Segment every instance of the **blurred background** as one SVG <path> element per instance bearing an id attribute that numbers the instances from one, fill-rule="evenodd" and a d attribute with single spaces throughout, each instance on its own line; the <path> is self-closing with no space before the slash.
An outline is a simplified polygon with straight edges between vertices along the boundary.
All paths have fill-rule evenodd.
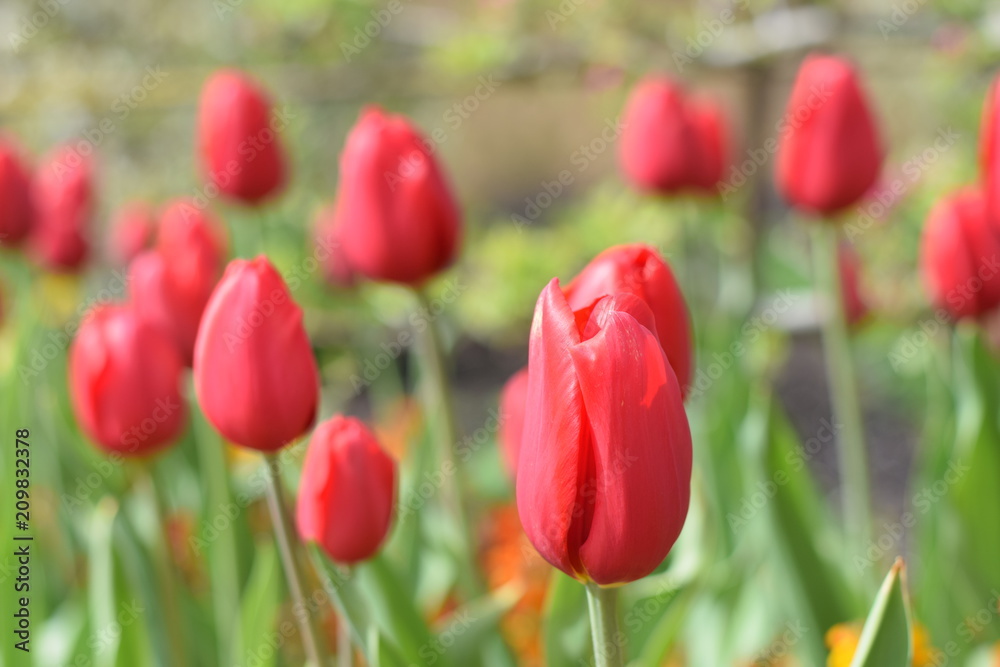
<path id="1" fill-rule="evenodd" d="M 315 215 L 335 195 L 343 139 L 365 104 L 407 114 L 429 137 L 464 209 L 465 235 L 460 261 L 430 292 L 456 295 L 441 316 L 451 343 L 460 422 L 466 435 L 485 427 L 504 381 L 527 362 L 527 334 L 537 293 L 553 275 L 567 281 L 598 252 L 613 244 L 640 241 L 656 246 L 673 265 L 690 304 L 701 370 L 721 369 L 690 402 L 699 492 L 708 499 L 681 539 L 702 544 L 690 554 L 725 553 L 726 569 L 698 582 L 716 596 L 687 604 L 688 625 L 673 634 L 663 665 L 823 664 L 825 627 L 811 625 L 806 642 L 776 657 L 765 653 L 781 635 L 799 594 L 768 596 L 789 574 L 768 561 L 773 543 L 765 536 L 752 539 L 726 523 L 759 481 L 730 467 L 712 480 L 713 461 L 754 461 L 751 415 L 771 414 L 771 394 L 793 441 L 823 440 L 804 458 L 832 512 L 839 507 L 835 446 L 821 435 L 830 418 L 806 226 L 788 212 L 770 185 L 774 156 L 759 157 L 781 116 L 798 64 L 806 51 L 825 50 L 847 54 L 860 71 L 888 148 L 881 191 L 845 216 L 846 233 L 860 259 L 859 290 L 869 315 L 853 330 L 869 444 L 878 527 L 915 510 L 917 495 L 937 474 L 917 465 L 924 445 L 951 440 L 958 410 L 935 411 L 944 327 L 927 334 L 934 317 L 915 269 L 920 228 L 935 199 L 975 178 L 979 112 L 1000 52 L 1000 4 L 955 1 L 817 2 L 538 0 L 427 1 L 423 0 L 134 0 L 5 0 L 0 6 L 0 123 L 38 157 L 57 144 L 85 142 L 94 148 L 99 192 L 94 237 L 103 238 L 114 210 L 128 201 L 203 195 L 195 160 L 195 113 L 201 84 L 219 66 L 243 67 L 263 83 L 288 121 L 283 135 L 291 157 L 290 189 L 260 213 L 214 202 L 237 252 L 260 241 L 280 270 L 303 272 L 304 284 L 297 292 L 323 373 L 323 415 L 343 410 L 372 418 L 389 448 L 402 456 L 421 418 L 410 399 L 414 381 L 406 351 L 373 379 L 364 373 L 412 322 L 409 295 L 388 286 L 335 287 L 302 261 L 309 254 Z M 33 468 L 39 549 L 38 657 L 31 663 L 3 648 L 3 664 L 61 665 L 88 633 L 94 571 L 88 553 L 89 511 L 129 483 L 120 471 L 102 479 L 77 508 L 62 501 L 101 458 L 83 439 L 67 407 L 64 361 L 59 356 L 26 380 L 17 373 L 35 349 L 13 345 L 27 330 L 40 347 L 73 318 L 78 304 L 109 284 L 114 266 L 96 261 L 80 279 L 43 275 L 26 294 L 5 294 L 0 350 L 6 430 L 24 425 L 36 432 Z M 617 172 L 615 127 L 628 92 L 641 75 L 663 72 L 724 106 L 731 129 L 731 189 L 718 198 L 656 200 L 631 191 Z M 943 532 L 907 529 L 867 573 L 841 563 L 848 577 L 879 576 L 898 551 L 913 560 L 918 616 L 938 646 L 953 638 L 966 613 L 987 605 L 989 589 L 965 581 L 967 604 L 942 604 L 937 595 L 954 585 L 941 561 Z M 544 588 L 522 570 L 523 546 L 509 546 L 510 488 L 491 431 L 466 467 L 481 525 L 484 561 L 502 583 L 512 571 Z M 192 453 L 177 449 L 161 467 L 172 554 L 196 592 L 210 572 L 189 546 L 206 512 L 196 477 L 183 466 Z M 540 620 L 532 615 L 509 617 L 504 631 L 519 664 L 560 664 L 539 645 Z M 961 656 L 1000 635 L 996 608 Z M 164 664 L 140 648 L 110 664 Z M 1000 506 L 983 517 L 983 532 L 1000 536 Z M 277 653 L 271 663 L 297 664 L 294 647 Z M 230 451 L 234 470 L 250 475 L 251 464 Z M 424 607 L 446 610 L 448 601 L 430 595 Z M 748 337 L 744 324 L 762 315 L 763 323 Z M 745 341 L 746 354 L 728 354 L 736 341 Z M 719 534 L 710 548 L 700 538 L 714 530 Z M 806 572 L 798 587 L 824 575 Z M 552 190 L 564 170 L 570 183 Z"/>

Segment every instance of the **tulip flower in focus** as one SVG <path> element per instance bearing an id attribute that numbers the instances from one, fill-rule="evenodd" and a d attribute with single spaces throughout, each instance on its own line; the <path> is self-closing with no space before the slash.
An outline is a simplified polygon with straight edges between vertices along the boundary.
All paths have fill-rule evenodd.
<path id="1" fill-rule="evenodd" d="M 382 448 L 368 428 L 358 419 L 337 415 L 319 425 L 311 438 L 305 458 L 297 505 L 297 522 L 300 535 L 304 540 L 318 543 L 330 558 L 340 563 L 351 564 L 368 559 L 373 556 L 388 534 L 394 511 L 396 480 L 396 463 Z"/>
<path id="2" fill-rule="evenodd" d="M 714 192 L 728 161 L 728 141 L 725 119 L 719 107 L 708 99 L 688 99 L 681 87 L 667 77 L 651 77 L 639 83 L 631 94 L 625 108 L 619 158 L 624 174 L 638 189 L 669 195 L 687 189 Z"/>
<path id="3" fill-rule="evenodd" d="M 500 401 L 500 411 L 501 421 L 498 435 L 505 461 L 512 478 L 516 479 L 517 467 L 522 438 L 525 417 L 528 380 L 528 369 L 524 368 L 517 372 L 507 381 L 502 390 Z"/>
<path id="4" fill-rule="evenodd" d="M 356 284 L 357 278 L 346 257 L 340 230 L 336 223 L 334 205 L 323 208 L 318 212 L 314 226 L 317 251 L 321 252 L 321 259 L 324 275 L 330 283 L 342 288 L 350 288 Z"/>
<path id="5" fill-rule="evenodd" d="M 566 296 L 571 308 L 578 310 L 588 307 L 603 296 L 624 292 L 637 296 L 649 306 L 656 322 L 656 330 L 664 350 L 685 395 L 692 377 L 693 350 L 689 317 L 683 294 L 668 265 L 652 247 L 642 244 L 630 244 L 609 248 L 593 259 L 565 288 Z"/>
<path id="6" fill-rule="evenodd" d="M 186 200 L 177 200 L 168 206 L 163 213 L 155 249 L 138 256 L 130 267 L 130 295 L 140 315 L 170 332 L 187 364 L 191 364 L 195 342 L 202 314 L 224 267 L 226 248 L 220 226 L 208 213 Z"/>
<path id="7" fill-rule="evenodd" d="M 224 437 L 236 444 L 265 452 L 274 452 L 303 434 L 312 426 L 317 407 L 319 380 L 317 367 L 302 321 L 302 310 L 293 300 L 282 278 L 264 255 L 252 260 L 233 260 L 213 292 L 202 316 L 194 351 L 194 384 L 199 403 L 207 418 Z"/>
<path id="8" fill-rule="evenodd" d="M 792 206 L 817 215 L 830 216 L 858 202 L 876 182 L 881 168 L 883 153 L 876 124 L 854 68 L 840 57 L 812 55 L 801 66 L 783 117 L 776 172 L 776 183 L 782 195 Z"/>
<path id="9" fill-rule="evenodd" d="M 460 237 L 460 214 L 450 188 L 426 141 L 403 116 L 388 114 L 374 106 L 363 111 L 361 117 L 349 134 L 340 161 L 340 178 L 333 224 L 339 231 L 347 263 L 356 272 L 373 280 L 396 282 L 416 287 L 453 262 Z"/>
<path id="10" fill-rule="evenodd" d="M 617 293 L 574 313 L 555 278 L 543 291 L 536 306 L 529 344 L 529 371 L 524 432 L 518 465 L 516 489 L 518 512 L 530 541 L 549 563 L 577 579 L 605 586 L 632 581 L 646 576 L 662 562 L 676 540 L 685 521 L 689 503 L 692 457 L 690 433 L 678 382 L 657 338 L 655 317 L 645 302 L 630 293 Z"/>
<path id="11" fill-rule="evenodd" d="M 0 136 L 0 204 L 0 246 L 16 246 L 28 236 L 34 221 L 34 207 L 32 199 L 30 170 L 24 161 L 19 147 L 9 138 Z"/>
<path id="12" fill-rule="evenodd" d="M 163 447 L 178 436 L 186 421 L 186 405 L 180 392 L 183 363 L 172 341 L 165 332 L 141 318 L 130 306 L 99 306 L 86 316 L 70 348 L 68 364 L 68 384 L 74 412 L 85 433 L 106 451 L 126 455 L 147 455 Z"/>
<path id="13" fill-rule="evenodd" d="M 942 200 L 930 211 L 921 240 L 920 267 L 932 302 L 938 307 L 944 309 L 955 319 L 980 317 L 1000 305 L 1000 237 L 996 236 L 987 216 L 983 195 L 976 189 L 964 189 Z"/>
<path id="14" fill-rule="evenodd" d="M 43 266 L 55 271 L 73 272 L 81 268 L 89 255 L 90 245 L 88 235 L 94 204 L 92 165 L 89 158 L 82 156 L 71 148 L 61 148 L 49 155 L 37 171 L 32 190 L 36 218 L 29 241 L 33 254 Z"/>
<path id="15" fill-rule="evenodd" d="M 286 159 L 284 149 L 276 130 L 281 128 L 271 121 L 272 103 L 266 92 L 245 73 L 232 69 L 225 69 L 212 74 L 202 90 L 198 112 L 198 136 L 200 156 L 205 180 L 217 187 L 224 196 L 254 206 L 280 191 L 286 182 Z"/>
<path id="16" fill-rule="evenodd" d="M 846 320 L 849 327 L 857 327 L 866 319 L 870 311 L 862 290 L 860 277 L 861 267 L 860 258 L 850 245 L 840 244 L 838 251 L 838 265 L 840 277 L 840 286 Z"/>
<path id="17" fill-rule="evenodd" d="M 152 208 L 148 203 L 136 201 L 125 204 L 117 211 L 111 223 L 109 243 L 109 254 L 112 261 L 119 265 L 126 265 L 143 251 L 151 247 L 156 233 L 156 218 Z"/>

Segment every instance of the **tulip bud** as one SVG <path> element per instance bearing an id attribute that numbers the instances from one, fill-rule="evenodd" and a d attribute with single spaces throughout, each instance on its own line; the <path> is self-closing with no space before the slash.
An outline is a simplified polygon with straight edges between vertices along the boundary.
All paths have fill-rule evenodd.
<path id="1" fill-rule="evenodd" d="M 555 279 L 543 290 L 536 306 L 529 344 L 529 373 L 524 430 L 516 486 L 518 512 L 530 541 L 549 563 L 577 579 L 611 586 L 645 577 L 662 562 L 679 535 L 688 511 L 692 460 L 691 437 L 677 381 L 657 338 L 653 313 L 641 299 L 625 292 L 601 299 L 586 310 L 573 312 Z"/>
<path id="2" fill-rule="evenodd" d="M 29 169 L 23 160 L 20 150 L 10 138 L 0 136 L 0 246 L 16 246 L 29 235 L 34 219 L 34 207 L 31 194 L 31 178 Z"/>
<path id="3" fill-rule="evenodd" d="M 161 448 L 178 436 L 185 422 L 187 409 L 180 390 L 183 363 L 173 343 L 164 332 L 139 317 L 130 306 L 99 306 L 86 316 L 69 350 L 68 381 L 74 412 L 85 433 L 106 451 L 126 455 L 147 455 Z"/>
<path id="4" fill-rule="evenodd" d="M 982 114 L 979 145 L 980 171 L 987 215 L 995 229 L 1000 230 L 1000 130 L 1000 104 L 1000 76 L 991 85 L 986 97 Z"/>
<path id="5" fill-rule="evenodd" d="M 237 70 L 226 69 L 213 73 L 203 88 L 199 105 L 198 124 L 199 147 L 205 180 L 217 187 L 223 195 L 246 204 L 255 205 L 281 190 L 286 181 L 286 158 L 277 131 L 280 127 L 271 120 L 272 103 L 266 92 L 246 74 Z"/>
<path id="6" fill-rule="evenodd" d="M 163 214 L 155 251 L 144 253 L 133 262 L 130 269 L 130 295 L 141 315 L 169 332 L 176 342 L 186 363 L 191 364 L 197 334 L 202 314 L 222 271 L 225 260 L 225 244 L 217 222 L 207 213 L 186 200 L 177 200 L 167 207 Z"/>
<path id="7" fill-rule="evenodd" d="M 593 259 L 565 288 L 566 296 L 571 308 L 579 310 L 589 306 L 602 297 L 625 292 L 638 297 L 644 301 L 653 313 L 660 341 L 685 396 L 692 376 L 693 356 L 690 320 L 682 292 L 668 265 L 652 247 L 642 244 L 630 244 L 609 248 Z"/>
<path id="8" fill-rule="evenodd" d="M 622 169 L 629 180 L 641 189 L 666 194 L 672 194 L 705 178 L 700 173 L 700 138 L 692 123 L 682 89 L 665 76 L 643 80 L 630 95 L 623 114 L 624 120 L 619 155 Z"/>
<path id="9" fill-rule="evenodd" d="M 804 60 L 797 76 L 780 129 L 781 133 L 776 174 L 777 186 L 787 201 L 798 209 L 825 216 L 830 216 L 858 202 L 876 182 L 882 163 L 883 153 L 874 119 L 853 67 L 841 57 L 813 55 Z"/>
<path id="10" fill-rule="evenodd" d="M 688 105 L 689 115 L 698 142 L 697 161 L 698 167 L 693 176 L 693 186 L 710 194 L 716 194 L 719 182 L 723 180 L 725 170 L 729 162 L 729 149 L 726 119 L 720 107 L 710 100 L 695 100 Z"/>
<path id="11" fill-rule="evenodd" d="M 357 272 L 371 279 L 418 285 L 446 267 L 453 261 L 460 236 L 459 212 L 449 187 L 432 153 L 432 149 L 404 117 L 387 114 L 372 106 L 363 112 L 358 122 L 349 134 L 340 161 L 340 181 L 333 223 L 339 230 L 347 263 Z"/>
<path id="12" fill-rule="evenodd" d="M 986 216 L 984 197 L 979 191 L 971 188 L 962 190 L 940 201 L 930 212 L 922 235 L 920 264 L 924 280 L 933 303 L 956 319 L 982 316 L 1000 305 L 1000 239 L 995 234 Z"/>
<path id="13" fill-rule="evenodd" d="M 196 395 L 206 417 L 223 436 L 236 444 L 266 452 L 276 451 L 306 432 L 313 423 L 317 407 L 319 378 L 317 367 L 302 321 L 302 311 L 293 300 L 282 278 L 263 255 L 251 261 L 239 259 L 232 261 L 211 296 L 203 314 L 195 345 L 194 376 Z"/>
<path id="14" fill-rule="evenodd" d="M 109 241 L 109 255 L 112 261 L 119 265 L 127 265 L 138 255 L 152 245 L 156 231 L 156 220 L 151 206 L 144 202 L 130 202 L 119 209 L 112 220 Z"/>
<path id="15" fill-rule="evenodd" d="M 78 270 L 86 260 L 89 253 L 88 228 L 93 210 L 92 166 L 89 159 L 70 148 L 62 148 L 50 155 L 39 169 L 33 184 L 32 192 L 36 218 L 29 241 L 35 256 L 42 265 L 52 270 L 72 272 Z"/>
<path id="16" fill-rule="evenodd" d="M 301 539 L 318 543 L 333 561 L 350 564 L 372 558 L 388 534 L 394 510 L 396 482 L 396 463 L 380 446 L 372 433 L 358 419 L 337 415 L 319 425 L 311 438 L 304 462 L 297 504 L 297 524 Z"/>
<path id="17" fill-rule="evenodd" d="M 841 244 L 838 249 L 838 264 L 840 280 L 840 288 L 847 325 L 852 328 L 860 326 L 868 316 L 870 311 L 862 291 L 860 278 L 861 264 L 860 259 L 851 246 L 846 244 Z"/>
<path id="18" fill-rule="evenodd" d="M 528 371 L 525 367 L 513 375 L 505 384 L 501 394 L 500 404 L 501 424 L 498 434 L 507 466 L 512 478 L 516 479 L 517 467 L 522 439 L 526 407 L 526 398 L 528 383 Z"/>

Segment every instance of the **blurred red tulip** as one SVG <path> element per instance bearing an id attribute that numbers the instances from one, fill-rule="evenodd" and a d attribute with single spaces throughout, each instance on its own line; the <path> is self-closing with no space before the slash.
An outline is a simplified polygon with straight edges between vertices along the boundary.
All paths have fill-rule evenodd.
<path id="1" fill-rule="evenodd" d="M 117 211 L 111 223 L 109 243 L 109 254 L 112 261 L 120 265 L 127 265 L 138 255 L 151 246 L 156 232 L 156 218 L 152 207 L 148 203 L 136 201 L 125 204 Z"/>
<path id="2" fill-rule="evenodd" d="M 573 313 L 556 279 L 543 290 L 536 306 L 529 347 L 529 374 L 524 432 L 518 467 L 516 488 L 518 511 L 529 540 L 547 561 L 570 576 L 606 586 L 644 578 L 662 562 L 676 540 L 686 518 L 689 501 L 692 458 L 690 433 L 677 380 L 657 339 L 654 315 L 642 300 L 628 292 L 606 297 L 587 309 Z"/>
<path id="3" fill-rule="evenodd" d="M 336 225 L 335 206 L 331 205 L 325 207 L 318 212 L 314 226 L 315 232 L 315 242 L 317 249 L 322 251 L 321 261 L 325 278 L 332 284 L 344 288 L 353 287 L 357 282 L 357 277 L 347 260 L 345 253 L 340 228 Z"/>
<path id="4" fill-rule="evenodd" d="M 507 466 L 512 478 L 516 478 L 518 461 L 524 427 L 528 381 L 528 369 L 524 368 L 516 373 L 506 382 L 501 393 L 500 404 L 501 423 L 499 431 L 499 439 Z"/>
<path id="5" fill-rule="evenodd" d="M 0 246 L 16 246 L 28 236 L 34 221 L 34 207 L 32 199 L 30 170 L 25 162 L 20 149 L 11 138 L 0 136 L 0 203 Z"/>
<path id="6" fill-rule="evenodd" d="M 311 438 L 304 462 L 297 504 L 297 521 L 299 533 L 304 540 L 318 543 L 331 559 L 344 564 L 351 564 L 368 559 L 374 555 L 388 534 L 394 511 L 396 482 L 396 463 L 381 447 L 369 429 L 358 419 L 337 415 L 319 425 Z"/>
<path id="7" fill-rule="evenodd" d="M 854 69 L 848 62 L 839 57 L 812 55 L 803 62 L 794 85 L 782 123 L 776 174 L 777 186 L 787 201 L 799 209 L 828 217 L 859 201 L 878 179 L 883 157 L 878 131 L 866 98 Z"/>
<path id="8" fill-rule="evenodd" d="M 692 377 L 693 351 L 690 320 L 682 292 L 668 265 L 652 247 L 642 244 L 630 244 L 609 248 L 593 259 L 564 289 L 571 309 L 578 310 L 586 308 L 602 297 L 624 292 L 634 295 L 644 300 L 653 313 L 660 342 L 675 373 L 683 394 L 686 395 Z"/>
<path id="9" fill-rule="evenodd" d="M 847 324 L 850 328 L 860 326 L 867 318 L 870 311 L 862 290 L 860 278 L 861 266 L 860 258 L 850 245 L 841 244 L 838 249 L 838 262 L 841 294 Z"/>
<path id="10" fill-rule="evenodd" d="M 106 451 L 126 455 L 146 455 L 158 450 L 176 438 L 185 424 L 187 409 L 180 389 L 183 363 L 173 343 L 164 332 L 142 319 L 130 306 L 100 306 L 86 316 L 70 348 L 68 364 L 68 384 L 75 414 L 86 434 Z"/>
<path id="11" fill-rule="evenodd" d="M 371 279 L 418 285 L 448 266 L 454 259 L 460 235 L 460 214 L 449 187 L 427 143 L 403 116 L 387 114 L 374 106 L 363 111 L 360 119 L 348 136 L 340 161 L 340 181 L 336 205 L 334 226 L 341 231 L 340 237 L 348 264 L 357 272 Z"/>
<path id="12" fill-rule="evenodd" d="M 207 212 L 198 208 L 190 201 L 181 199 L 170 204 L 163 213 L 155 250 L 141 254 L 132 264 L 130 270 L 130 295 L 139 313 L 171 334 L 187 364 L 192 362 L 196 337 L 202 314 L 224 267 L 226 249 L 219 225 Z"/>
<path id="13" fill-rule="evenodd" d="M 729 140 L 726 119 L 721 108 L 709 99 L 698 99 L 689 103 L 689 116 L 696 133 L 698 145 L 698 168 L 694 174 L 693 186 L 708 193 L 715 193 L 729 162 Z"/>
<path id="14" fill-rule="evenodd" d="M 984 198 L 978 190 L 969 188 L 960 191 L 938 202 L 929 215 L 922 235 L 920 264 L 924 280 L 932 300 L 937 307 L 945 309 L 954 319 L 982 316 L 1000 305 L 1000 237 L 996 236 L 986 216 Z"/>
<path id="15" fill-rule="evenodd" d="M 282 189 L 286 180 L 286 160 L 284 150 L 276 130 L 281 129 L 271 118 L 272 104 L 266 92 L 245 73 L 232 69 L 223 69 L 213 74 L 206 83 L 201 94 L 198 115 L 198 137 L 203 171 L 206 181 L 212 183 L 227 197 L 254 206 Z"/>
<path id="16" fill-rule="evenodd" d="M 691 120 L 682 88 L 666 77 L 651 77 L 640 82 L 630 95 L 625 108 L 619 156 L 622 169 L 629 180 L 640 189 L 667 194 L 671 194 L 690 186 L 700 179 L 700 137 Z"/>
<path id="17" fill-rule="evenodd" d="M 302 310 L 293 300 L 282 278 L 263 255 L 251 261 L 239 259 L 232 261 L 212 294 L 199 326 L 194 355 L 194 384 L 199 403 L 207 418 L 224 437 L 239 445 L 267 452 L 278 450 L 306 432 L 313 423 L 317 409 L 319 377 L 317 367 L 302 321 Z"/>
<path id="18" fill-rule="evenodd" d="M 986 212 L 994 228 L 1000 231 L 1000 103 L 1000 75 L 991 84 L 985 100 L 981 121 L 979 144 L 980 174 L 983 192 L 985 196 Z"/>
<path id="19" fill-rule="evenodd" d="M 34 255 L 43 266 L 52 270 L 72 272 L 80 269 L 88 257 L 90 248 L 88 229 L 94 206 L 91 160 L 70 148 L 64 147 L 50 154 L 39 168 L 34 181 L 32 192 L 36 217 L 29 241 Z"/>

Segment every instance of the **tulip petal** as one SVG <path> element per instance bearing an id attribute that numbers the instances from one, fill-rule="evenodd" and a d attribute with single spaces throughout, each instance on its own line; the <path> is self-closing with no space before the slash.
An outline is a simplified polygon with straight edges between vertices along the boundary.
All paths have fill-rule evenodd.
<path id="1" fill-rule="evenodd" d="M 664 559 L 682 529 L 689 503 L 691 466 L 691 440 L 678 383 L 656 337 L 633 316 L 610 305 L 594 309 L 601 331 L 570 350 L 592 436 L 594 475 L 586 500 L 592 505 L 586 538 L 580 548 L 580 560 L 588 577 L 599 584 L 606 585 L 635 580 L 652 572 Z"/>

